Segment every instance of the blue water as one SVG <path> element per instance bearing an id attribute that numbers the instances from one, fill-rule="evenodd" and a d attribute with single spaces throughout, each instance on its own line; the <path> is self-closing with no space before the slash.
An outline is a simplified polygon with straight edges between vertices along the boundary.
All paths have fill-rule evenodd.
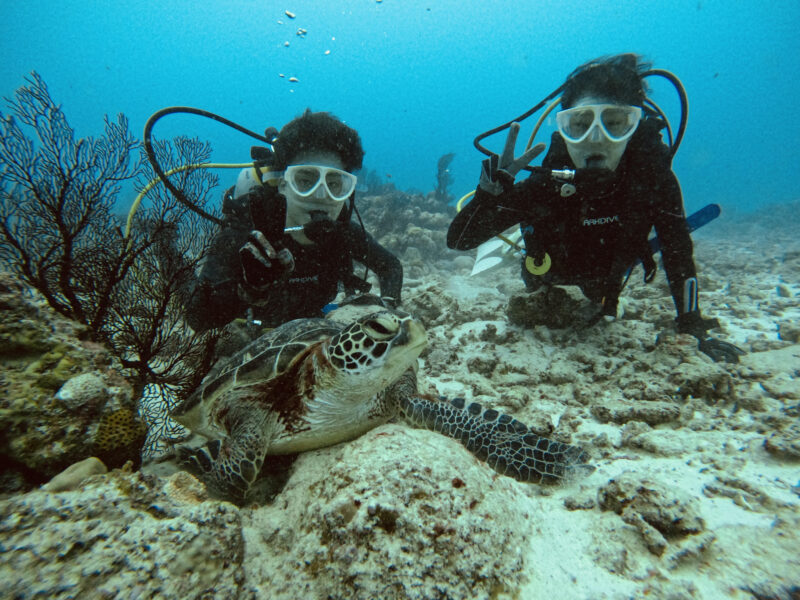
<path id="1" fill-rule="evenodd" d="M 635 51 L 682 78 L 690 99 L 689 129 L 674 164 L 690 211 L 712 201 L 739 212 L 800 198 L 796 149 L 800 128 L 797 106 L 800 46 L 795 30 L 800 21 L 800 2 L 705 0 L 624 1 L 444 0 L 287 0 L 283 2 L 247 0 L 129 2 L 30 0 L 4 3 L 0 11 L 0 95 L 11 96 L 32 69 L 41 73 L 79 136 L 100 134 L 103 114 L 126 113 L 138 137 L 149 114 L 167 105 L 189 105 L 215 112 L 257 131 L 284 124 L 307 108 L 331 111 L 360 131 L 366 152 L 365 164 L 402 189 L 429 191 L 434 187 L 437 158 L 454 151 L 452 192 L 460 196 L 476 185 L 481 155 L 471 146 L 474 135 L 519 115 L 557 87 L 574 67 L 596 56 Z M 177 116 L 160 121 L 153 136 L 196 135 L 209 140 L 215 148 L 214 161 L 239 162 L 249 159 L 250 138 L 198 117 Z M 653 97 L 678 125 L 677 101 L 670 87 L 657 84 Z M 534 124 L 532 119 L 522 131 L 526 138 Z M 488 142 L 499 150 L 502 137 Z M 308 30 L 304 38 L 295 34 L 298 28 Z M 235 177 L 228 171 L 224 183 Z"/>

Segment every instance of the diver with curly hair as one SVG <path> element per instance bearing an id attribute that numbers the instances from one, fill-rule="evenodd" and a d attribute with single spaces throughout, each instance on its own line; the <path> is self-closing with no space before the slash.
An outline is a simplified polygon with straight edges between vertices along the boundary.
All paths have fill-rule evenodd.
<path id="1" fill-rule="evenodd" d="M 528 290 L 533 291 L 553 285 L 577 285 L 597 307 L 597 318 L 615 319 L 619 296 L 632 266 L 641 260 L 647 283 L 655 277 L 656 266 L 648 240 L 651 229 L 655 229 L 668 282 L 677 311 L 676 328 L 699 339 L 699 349 L 715 360 L 738 361 L 741 349 L 709 335 L 709 330 L 719 325 L 716 319 L 703 319 L 698 306 L 698 288 L 692 241 L 684 210 L 680 186 L 670 164 L 675 151 L 664 144 L 660 132 L 667 124 L 647 101 L 644 77 L 650 68 L 634 54 L 623 54 L 590 61 L 571 73 L 561 88 L 560 109 L 556 117 L 558 130 L 552 135 L 550 148 L 540 168 L 526 166 L 546 147 L 539 143 L 515 158 L 514 149 L 520 123 L 512 122 L 502 155 L 493 154 L 485 160 L 475 196 L 448 227 L 447 246 L 459 250 L 470 250 L 516 224 L 520 224 L 526 254 L 521 271 Z M 515 176 L 525 167 L 533 175 L 515 184 Z"/>
<path id="2" fill-rule="evenodd" d="M 235 319 L 244 318 L 270 328 L 293 319 L 322 316 L 324 307 L 333 301 L 340 290 L 350 293 L 368 290 L 371 284 L 354 273 L 354 261 L 373 271 L 378 277 L 381 295 L 393 304 L 399 304 L 403 274 L 399 260 L 366 232 L 361 224 L 351 221 L 357 177 L 352 173 L 361 167 L 364 153 L 358 133 L 328 112 L 307 112 L 286 124 L 273 141 L 273 152 L 267 179 L 253 169 L 243 170 L 235 187 L 226 192 L 223 201 L 223 222 L 204 263 L 187 307 L 187 323 L 197 331 L 224 326 Z"/>

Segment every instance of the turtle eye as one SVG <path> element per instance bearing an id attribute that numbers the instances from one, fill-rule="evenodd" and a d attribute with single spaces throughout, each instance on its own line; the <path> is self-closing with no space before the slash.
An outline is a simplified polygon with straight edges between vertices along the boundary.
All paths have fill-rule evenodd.
<path id="1" fill-rule="evenodd" d="M 394 321 L 387 319 L 374 318 L 364 322 L 364 327 L 370 337 L 378 339 L 385 339 L 394 336 L 397 331 L 397 325 Z"/>
<path id="2" fill-rule="evenodd" d="M 385 334 L 390 334 L 389 330 L 381 323 L 378 321 L 372 321 L 366 324 L 378 333 Z"/>

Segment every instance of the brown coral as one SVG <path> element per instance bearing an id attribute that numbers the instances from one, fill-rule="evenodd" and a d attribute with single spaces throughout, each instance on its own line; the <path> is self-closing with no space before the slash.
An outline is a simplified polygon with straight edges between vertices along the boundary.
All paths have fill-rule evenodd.
<path id="1" fill-rule="evenodd" d="M 146 435 L 146 427 L 134 412 L 127 408 L 122 408 L 108 414 L 103 417 L 98 427 L 94 442 L 95 453 L 111 468 L 119 467 L 129 460 L 138 463 L 140 451 Z"/>

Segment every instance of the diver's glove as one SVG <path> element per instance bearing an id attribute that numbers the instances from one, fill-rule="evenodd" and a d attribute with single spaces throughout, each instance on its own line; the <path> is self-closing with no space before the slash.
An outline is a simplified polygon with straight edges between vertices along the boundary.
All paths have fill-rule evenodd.
<path id="1" fill-rule="evenodd" d="M 723 362 L 739 363 L 739 356 L 746 354 L 742 349 L 730 343 L 709 337 L 705 339 L 699 339 L 698 348 L 710 357 L 716 362 L 725 361 Z"/>
<path id="2" fill-rule="evenodd" d="M 286 248 L 276 251 L 275 247 L 270 243 L 261 231 L 253 230 L 248 237 L 247 241 L 239 251 L 241 265 L 245 283 L 254 288 L 259 289 L 285 277 L 294 269 L 294 259 L 290 251 Z"/>
<path id="3" fill-rule="evenodd" d="M 676 323 L 678 332 L 692 335 L 698 339 L 698 349 L 706 354 L 716 362 L 720 361 L 737 363 L 740 356 L 746 354 L 743 350 L 732 344 L 709 336 L 707 331 L 720 326 L 718 320 L 712 318 L 706 319 L 701 316 L 699 311 L 691 311 L 677 316 Z"/>
<path id="4" fill-rule="evenodd" d="M 492 154 L 486 159 L 482 161 L 482 169 L 478 187 L 496 197 L 513 186 L 516 175 L 547 147 L 542 143 L 537 144 L 527 150 L 518 158 L 513 157 L 516 141 L 520 128 L 520 123 L 514 122 L 510 126 L 504 149 L 501 155 Z"/>
<path id="5" fill-rule="evenodd" d="M 311 220 L 303 226 L 303 231 L 308 239 L 315 243 L 342 250 L 348 246 L 348 227 L 346 223 L 332 220 L 324 213 L 320 211 L 315 211 L 311 213 Z"/>

